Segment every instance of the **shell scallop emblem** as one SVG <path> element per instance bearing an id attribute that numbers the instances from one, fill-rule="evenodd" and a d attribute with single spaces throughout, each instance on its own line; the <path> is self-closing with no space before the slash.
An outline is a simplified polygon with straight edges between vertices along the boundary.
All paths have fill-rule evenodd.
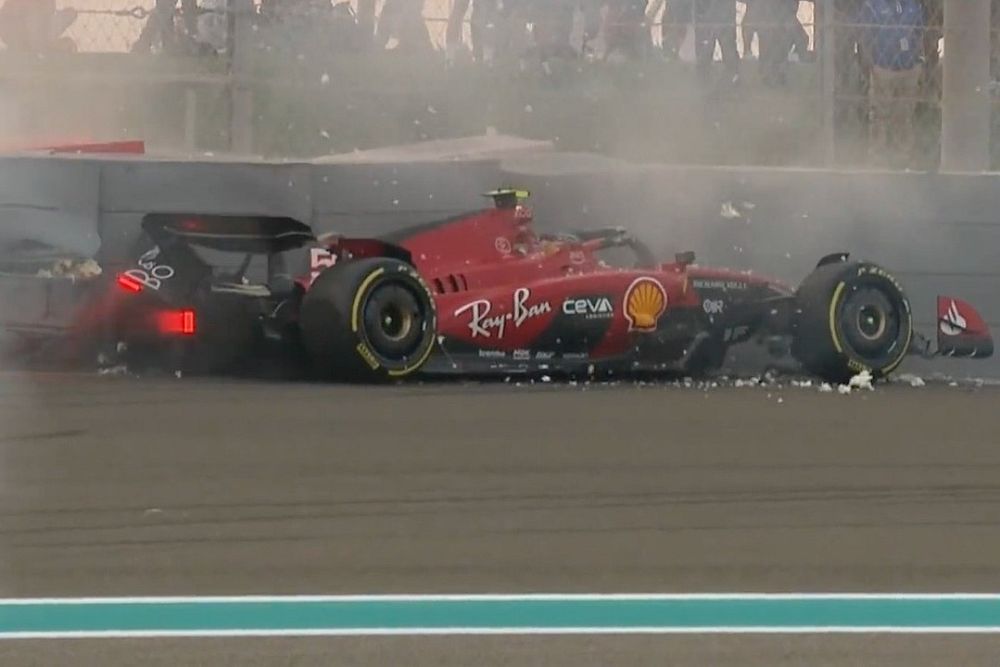
<path id="1" fill-rule="evenodd" d="M 667 308 L 667 292 L 659 281 L 649 277 L 641 277 L 632 282 L 625 294 L 624 305 L 624 311 L 629 323 L 629 331 L 651 332 L 655 330 L 659 319 Z"/>

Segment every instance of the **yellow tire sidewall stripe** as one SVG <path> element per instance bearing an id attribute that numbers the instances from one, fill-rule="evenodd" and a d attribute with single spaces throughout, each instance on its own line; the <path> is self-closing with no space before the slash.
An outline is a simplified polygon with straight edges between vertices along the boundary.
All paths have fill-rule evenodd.
<path id="1" fill-rule="evenodd" d="M 352 307 L 352 314 L 351 323 L 352 331 L 355 335 L 359 334 L 359 325 L 361 305 L 368 290 L 372 283 L 384 274 L 386 270 L 382 267 L 367 275 L 357 289 L 355 295 Z M 410 374 L 422 367 L 433 351 L 434 346 L 432 337 L 432 342 L 415 362 L 401 369 L 395 370 L 387 370 L 388 375 L 394 377 L 402 377 Z M 417 278 L 420 285 L 426 290 L 432 309 L 434 306 L 433 297 L 417 274 L 409 270 L 405 271 L 412 277 Z M 430 324 L 436 325 L 436 317 L 432 317 Z"/>
<path id="2" fill-rule="evenodd" d="M 832 341 L 839 354 L 844 354 L 844 348 L 840 340 L 836 324 L 836 315 L 842 293 L 846 286 L 845 282 L 841 281 L 835 289 L 830 303 L 829 316 L 829 325 Z M 912 341 L 913 329 L 911 312 L 908 306 L 903 309 L 907 315 L 907 330 L 906 341 L 898 358 L 877 371 L 881 374 L 886 375 L 892 372 L 903 362 Z"/>
<path id="3" fill-rule="evenodd" d="M 829 327 L 832 340 L 838 354 L 844 354 L 844 349 L 839 337 L 836 324 L 836 314 L 842 292 L 846 286 L 846 282 L 840 281 L 835 289 L 830 302 L 829 315 Z"/>
<path id="4" fill-rule="evenodd" d="M 352 317 L 351 322 L 352 332 L 357 334 L 359 330 L 359 317 L 361 304 L 366 293 L 371 284 L 378 278 L 385 273 L 385 268 L 379 268 L 368 275 L 362 282 L 356 290 L 352 307 Z"/>

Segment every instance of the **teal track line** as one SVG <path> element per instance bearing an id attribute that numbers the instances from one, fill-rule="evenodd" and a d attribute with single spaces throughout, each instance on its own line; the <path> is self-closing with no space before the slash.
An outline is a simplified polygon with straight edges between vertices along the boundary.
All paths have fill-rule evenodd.
<path id="1" fill-rule="evenodd" d="M 611 633 L 873 632 L 1000 632 L 1000 596 L 988 595 L 596 595 L 247 597 L 221 598 L 149 598 L 0 600 L 0 638 L 53 637 L 285 635 Z"/>

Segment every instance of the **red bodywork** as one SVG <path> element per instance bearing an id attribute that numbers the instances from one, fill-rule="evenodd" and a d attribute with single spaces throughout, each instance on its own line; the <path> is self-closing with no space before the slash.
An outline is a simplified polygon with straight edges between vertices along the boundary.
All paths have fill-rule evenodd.
<path id="1" fill-rule="evenodd" d="M 596 237 L 547 237 L 536 234 L 529 209 L 519 206 L 488 210 L 399 234 L 393 240 L 412 254 L 412 260 L 435 296 L 438 312 L 438 328 L 444 352 L 471 353 L 481 358 L 523 360 L 570 358 L 597 360 L 629 357 L 644 343 L 662 339 L 672 323 L 679 324 L 671 337 L 677 350 L 658 360 L 667 361 L 681 354 L 696 334 L 724 321 L 731 297 L 758 300 L 764 296 L 792 293 L 786 286 L 747 273 L 696 267 L 685 261 L 662 263 L 648 260 L 640 267 L 619 268 L 602 262 L 601 252 L 616 244 L 611 233 Z M 728 343 L 749 337 L 752 327 L 746 325 Z M 628 237 L 622 231 L 618 242 Z"/>

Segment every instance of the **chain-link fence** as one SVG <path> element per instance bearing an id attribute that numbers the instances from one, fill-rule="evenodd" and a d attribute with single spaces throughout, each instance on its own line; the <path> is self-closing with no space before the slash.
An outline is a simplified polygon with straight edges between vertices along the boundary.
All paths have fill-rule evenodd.
<path id="1" fill-rule="evenodd" d="M 82 97 L 46 108 L 44 118 L 69 117 L 47 125 L 75 132 L 150 132 L 165 144 L 203 150 L 231 149 L 240 88 L 254 109 L 243 114 L 256 153 L 310 155 L 496 129 L 552 140 L 567 148 L 608 152 L 635 158 L 694 162 L 931 167 L 940 153 L 944 0 L 312 0 L 64 0 L 6 0 L 0 11 L 0 85 L 17 90 L 4 115 L 30 97 L 20 129 L 39 124 L 38 106 L 74 91 Z M 992 51 L 996 55 L 1000 2 L 995 0 Z M 87 100 L 94 100 L 104 121 L 89 125 L 96 113 Z"/>

